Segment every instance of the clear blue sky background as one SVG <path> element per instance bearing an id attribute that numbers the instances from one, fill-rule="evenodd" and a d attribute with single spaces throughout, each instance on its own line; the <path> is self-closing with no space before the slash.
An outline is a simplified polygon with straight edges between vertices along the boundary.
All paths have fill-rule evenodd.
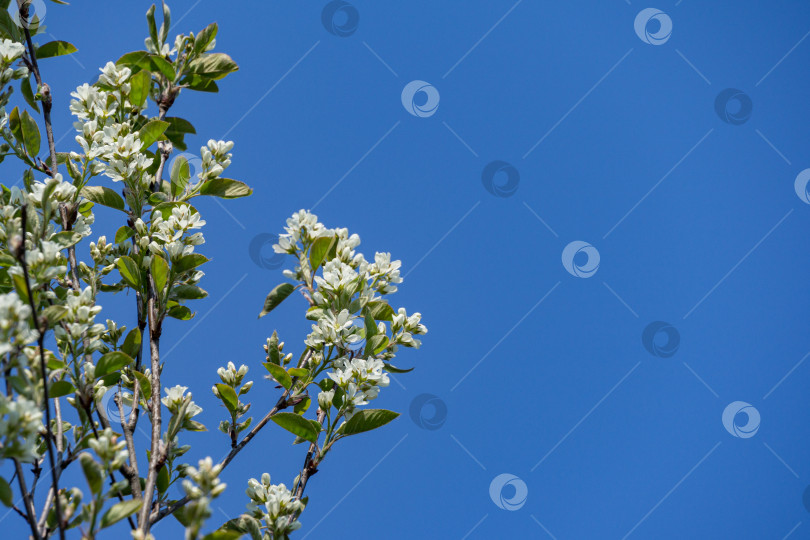
<path id="1" fill-rule="evenodd" d="M 250 256 L 249 245 L 258 234 L 278 232 L 293 210 L 311 207 L 328 226 L 344 226 L 362 235 L 364 252 L 391 251 L 408 277 L 392 302 L 422 313 L 430 330 L 420 351 L 402 353 L 400 364 L 417 368 L 393 382 L 374 404 L 406 413 L 387 428 L 344 442 L 330 455 L 307 489 L 311 497 L 298 538 L 625 538 L 810 538 L 810 518 L 801 498 L 810 481 L 810 410 L 807 406 L 810 292 L 807 287 L 809 208 L 794 192 L 794 178 L 809 165 L 810 4 L 797 2 L 663 0 L 655 5 L 672 20 L 672 36 L 662 45 L 647 44 L 634 31 L 634 18 L 647 4 L 631 0 L 579 2 L 495 1 L 456 2 L 351 0 L 360 20 L 351 36 L 334 36 L 321 24 L 325 1 L 224 2 L 172 1 L 176 31 L 198 30 L 213 20 L 219 21 L 218 49 L 230 53 L 242 69 L 222 83 L 219 95 L 183 93 L 172 111 L 198 127 L 189 149 L 225 134 L 236 143 L 230 176 L 251 184 L 255 196 L 234 202 L 200 201 L 207 225 L 205 284 L 210 293 L 192 322 L 170 322 L 163 337 L 166 385 L 189 384 L 212 432 L 188 435 L 192 458 L 225 455 L 228 440 L 215 427 L 224 413 L 210 393 L 217 367 L 231 361 L 250 365 L 255 416 L 276 400 L 277 392 L 262 376 L 262 345 L 275 327 L 296 355 L 309 328 L 302 300 L 292 299 L 265 319 L 256 320 L 265 294 L 283 279 L 280 270 L 257 266 Z M 42 61 L 43 74 L 54 90 L 56 137 L 69 130 L 68 93 L 122 53 L 143 48 L 147 2 L 75 2 L 69 8 L 48 4 L 48 31 L 80 48 L 74 57 Z M 291 482 L 306 450 L 271 424 L 222 475 L 229 486 L 210 523 L 243 512 L 245 480 L 268 470 L 275 481 Z M 598 271 L 586 280 L 569 274 L 560 260 L 564 246 L 577 239 L 592 244 L 602 257 Z M 436 114 L 421 119 L 404 110 L 400 93 L 413 79 L 431 83 L 441 96 Z M 746 401 L 761 414 L 760 428 L 751 438 L 733 437 L 720 420 L 727 404 Z M 739 126 L 724 122 L 715 111 L 715 98 L 726 88 L 740 89 L 754 104 L 750 118 Z M 656 320 L 668 322 L 679 334 L 679 349 L 669 358 L 651 355 L 642 342 L 643 329 Z M 494 196 L 482 184 L 482 170 L 495 159 L 510 163 L 520 176 L 516 191 L 509 197 Z M 407 414 L 413 399 L 427 392 L 448 412 L 438 429 L 423 429 Z M 508 500 L 524 482 L 528 497 L 517 511 L 501 510 L 490 497 L 490 482 L 504 472 L 521 479 L 502 490 Z M 131 323 L 130 299 L 116 298 L 104 311 Z M 119 217 L 101 210 L 95 233 L 113 236 Z M 167 519 L 154 530 L 159 538 L 179 538 L 179 525 Z M 4 530 L 22 534 L 22 520 L 12 514 L 3 521 Z M 59 150 L 71 149 L 73 133 L 63 139 Z M 435 410 L 427 404 L 421 414 L 428 420 Z"/>

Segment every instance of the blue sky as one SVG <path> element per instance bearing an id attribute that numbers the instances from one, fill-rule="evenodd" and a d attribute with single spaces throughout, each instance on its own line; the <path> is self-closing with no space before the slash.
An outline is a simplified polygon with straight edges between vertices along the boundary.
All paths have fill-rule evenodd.
<path id="1" fill-rule="evenodd" d="M 199 30 L 214 19 L 221 25 L 217 41 L 241 66 L 216 95 L 183 93 L 171 112 L 193 121 L 199 135 L 188 144 L 193 151 L 210 138 L 235 140 L 232 175 L 255 188 L 250 199 L 198 204 L 206 220 L 206 298 L 193 322 L 169 322 L 162 339 L 166 385 L 189 384 L 212 432 L 189 435 L 191 458 L 225 455 L 228 440 L 214 428 L 224 415 L 210 391 L 216 368 L 230 361 L 251 366 L 254 417 L 276 401 L 277 393 L 262 377 L 262 344 L 275 328 L 296 355 L 309 328 L 302 300 L 292 299 L 266 318 L 256 319 L 266 292 L 283 280 L 280 268 L 264 268 L 251 258 L 250 243 L 257 235 L 279 233 L 288 214 L 311 207 L 325 224 L 361 234 L 364 252 L 389 251 L 402 262 L 406 280 L 391 302 L 422 313 L 430 331 L 421 350 L 403 352 L 399 364 L 417 369 L 396 379 L 374 404 L 405 413 L 385 429 L 346 441 L 330 454 L 307 489 L 310 499 L 298 537 L 471 538 L 808 538 L 810 526 L 802 495 L 810 482 L 810 417 L 805 390 L 810 382 L 806 232 L 810 226 L 810 206 L 796 193 L 794 181 L 810 164 L 810 110 L 807 105 L 810 5 L 798 1 L 752 2 L 666 0 L 651 6 L 633 1 L 587 2 L 480 1 L 468 2 L 377 2 L 353 0 L 322 20 L 327 1 L 239 3 L 172 1 L 176 31 Z M 43 75 L 54 91 L 56 138 L 69 131 L 68 93 L 83 82 L 95 80 L 98 67 L 144 45 L 146 2 L 75 2 L 69 7 L 47 4 L 47 31 L 78 46 L 77 55 L 42 62 Z M 276 426 L 268 426 L 223 474 L 229 488 L 211 522 L 242 513 L 246 480 L 263 472 L 290 484 L 305 452 Z M 132 324 L 131 298 L 111 298 L 103 313 Z M 95 234 L 114 235 L 117 216 L 100 210 Z M 413 81 L 433 95 L 416 94 L 409 112 L 403 105 L 402 90 Z M 167 519 L 154 530 L 158 537 L 178 537 L 178 525 Z M 576 240 L 585 250 L 563 264 L 563 249 Z M 22 534 L 22 520 L 10 514 L 2 525 Z M 659 320 L 661 329 L 644 344 L 644 329 Z M 72 132 L 61 140 L 60 151 L 72 146 Z M 495 177 L 481 176 L 497 160 Z"/>

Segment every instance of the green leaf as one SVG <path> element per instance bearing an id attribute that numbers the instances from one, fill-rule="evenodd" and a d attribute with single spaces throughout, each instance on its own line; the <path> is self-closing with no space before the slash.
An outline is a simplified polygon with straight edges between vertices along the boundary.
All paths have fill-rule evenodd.
<path id="1" fill-rule="evenodd" d="M 384 301 L 373 301 L 368 304 L 368 308 L 374 320 L 383 321 L 392 321 L 393 316 L 395 313 L 392 307 Z"/>
<path id="2" fill-rule="evenodd" d="M 21 92 L 26 102 L 30 106 L 39 114 L 40 111 L 38 104 L 34 96 L 29 76 L 20 80 L 21 86 Z"/>
<path id="3" fill-rule="evenodd" d="M 170 484 L 170 477 L 168 469 L 166 465 L 161 467 L 158 473 L 156 485 L 159 493 L 164 493 L 168 488 Z"/>
<path id="4" fill-rule="evenodd" d="M 142 335 L 139 328 L 133 328 L 127 335 L 121 347 L 121 350 L 128 355 L 133 358 L 137 357 L 138 353 L 141 349 L 142 339 Z"/>
<path id="5" fill-rule="evenodd" d="M 248 196 L 252 194 L 252 189 L 242 182 L 236 180 L 225 178 L 215 178 L 202 184 L 199 191 L 199 195 L 205 195 L 214 196 L 226 199 L 240 198 Z"/>
<path id="6" fill-rule="evenodd" d="M 0 475 L 0 500 L 5 506 L 10 507 L 13 505 L 13 493 L 11 488 L 8 482 Z"/>
<path id="7" fill-rule="evenodd" d="M 141 372 L 132 370 L 136 379 L 138 380 L 140 389 L 139 388 L 139 392 L 143 397 L 144 395 L 147 399 L 151 398 L 151 382 L 149 378 Z"/>
<path id="8" fill-rule="evenodd" d="M 278 412 L 270 418 L 281 427 L 294 434 L 310 442 L 316 443 L 319 432 L 313 426 L 310 421 L 295 413 L 283 412 Z"/>
<path id="9" fill-rule="evenodd" d="M 209 259 L 203 255 L 198 253 L 193 253 L 181 257 L 178 261 L 173 264 L 173 269 L 176 274 L 180 274 L 187 271 L 195 268 L 209 261 Z"/>
<path id="10" fill-rule="evenodd" d="M 217 383 L 215 386 L 217 389 L 220 398 L 226 406 L 231 413 L 233 413 L 237 410 L 238 406 L 238 398 L 233 388 L 221 383 Z"/>
<path id="11" fill-rule="evenodd" d="M 233 531 L 243 534 L 250 534 L 250 540 L 262 540 L 262 535 L 260 523 L 256 519 L 249 515 L 243 513 L 240 517 L 230 520 L 221 526 L 220 530 Z"/>
<path id="12" fill-rule="evenodd" d="M 21 120 L 21 133 L 22 141 L 25 146 L 27 152 L 31 157 L 35 157 L 39 152 L 41 139 L 39 129 L 34 119 L 27 111 L 23 111 L 20 118 Z"/>
<path id="13" fill-rule="evenodd" d="M 238 531 L 222 530 L 217 530 L 212 532 L 205 535 L 201 540 L 236 540 L 242 537 L 243 533 Z"/>
<path id="14" fill-rule="evenodd" d="M 100 358 L 96 366 L 95 373 L 95 377 L 99 378 L 103 376 L 117 371 L 129 364 L 133 362 L 133 359 L 125 353 L 120 351 L 113 351 L 105 354 Z"/>
<path id="15" fill-rule="evenodd" d="M 135 236 L 135 230 L 128 226 L 124 225 L 119 228 L 115 235 L 114 239 L 115 243 L 121 243 L 131 237 Z"/>
<path id="16" fill-rule="evenodd" d="M 190 177 L 190 170 L 188 160 L 182 156 L 177 156 L 172 164 L 170 175 L 171 185 L 171 192 L 174 197 L 177 197 L 182 194 L 187 184 Z"/>
<path id="17" fill-rule="evenodd" d="M 290 376 L 284 368 L 277 364 L 270 362 L 264 362 L 263 365 L 274 379 L 286 389 L 289 389 L 292 385 L 292 380 Z"/>
<path id="18" fill-rule="evenodd" d="M 416 368 L 402 369 L 387 363 L 384 363 L 384 370 L 389 372 L 392 373 L 396 373 L 398 374 L 407 373 L 412 371 Z"/>
<path id="19" fill-rule="evenodd" d="M 197 286 L 185 284 L 175 285 L 171 290 L 173 297 L 180 299 L 190 300 L 206 298 L 209 294 L 204 290 Z"/>
<path id="20" fill-rule="evenodd" d="M 176 305 L 171 308 L 167 311 L 167 315 L 173 318 L 180 320 L 188 320 L 192 319 L 194 315 L 191 311 L 187 306 L 180 305 Z"/>
<path id="21" fill-rule="evenodd" d="M 173 81 L 176 75 L 173 67 L 171 63 L 164 58 L 158 55 L 150 55 L 150 62 L 152 71 L 157 71 L 164 75 L 169 81 Z"/>
<path id="22" fill-rule="evenodd" d="M 82 188 L 81 195 L 87 199 L 97 204 L 123 211 L 125 208 L 125 203 L 122 197 L 112 189 L 105 186 L 89 186 L 89 185 Z"/>
<path id="23" fill-rule="evenodd" d="M 310 267 L 314 273 L 323 262 L 333 242 L 337 241 L 336 236 L 323 236 L 316 239 L 312 244 L 309 255 L 309 259 Z"/>
<path id="24" fill-rule="evenodd" d="M 142 149 L 146 149 L 161 137 L 169 125 L 168 122 L 157 120 L 151 120 L 141 127 L 138 133 L 138 135 L 142 143 Z"/>
<path id="25" fill-rule="evenodd" d="M 156 6 L 153 4 L 149 9 L 146 14 L 148 25 L 149 35 L 153 44 L 157 50 L 160 50 L 161 45 L 158 39 L 158 35 L 157 28 L 155 20 L 155 12 Z"/>
<path id="26" fill-rule="evenodd" d="M 363 311 L 364 320 L 365 338 L 368 339 L 378 334 L 379 330 L 371 312 L 367 307 Z"/>
<path id="27" fill-rule="evenodd" d="M 279 342 L 277 331 L 274 330 L 273 334 L 268 340 L 267 347 L 268 345 L 268 354 L 270 362 L 274 364 L 280 364 L 280 355 L 278 350 L 278 346 Z"/>
<path id="28" fill-rule="evenodd" d="M 141 289 L 141 276 L 139 267 L 129 256 L 120 256 L 117 262 L 117 267 L 122 277 L 127 284 L 136 289 Z"/>
<path id="29" fill-rule="evenodd" d="M 130 101 L 134 106 L 139 108 L 143 106 L 150 92 L 152 79 L 151 74 L 148 70 L 143 69 L 130 77 L 129 81 L 131 86 L 129 97 Z"/>
<path id="30" fill-rule="evenodd" d="M 356 412 L 340 429 L 341 434 L 348 436 L 372 430 L 382 426 L 390 422 L 399 416 L 399 413 L 382 409 L 367 409 Z"/>
<path id="31" fill-rule="evenodd" d="M 104 476 L 102 469 L 100 464 L 94 460 L 92 456 L 88 453 L 84 452 L 80 454 L 79 458 L 82 469 L 91 491 L 94 494 L 99 494 L 101 490 Z"/>
<path id="32" fill-rule="evenodd" d="M 290 376 L 300 378 L 306 378 L 309 374 L 309 370 L 302 368 L 289 368 L 287 371 Z"/>
<path id="33" fill-rule="evenodd" d="M 150 53 L 146 51 L 142 50 L 140 51 L 134 51 L 123 55 L 116 61 L 116 65 L 122 66 L 135 67 L 144 70 L 150 70 Z"/>
<path id="34" fill-rule="evenodd" d="M 259 319 L 264 316 L 274 309 L 296 289 L 292 284 L 286 283 L 282 283 L 274 288 L 268 295 L 266 298 L 263 309 L 259 315 Z"/>
<path id="35" fill-rule="evenodd" d="M 52 383 L 49 389 L 49 398 L 55 398 L 64 396 L 72 393 L 75 389 L 71 383 L 65 380 L 57 381 Z"/>
<path id="36" fill-rule="evenodd" d="M 389 338 L 383 334 L 379 334 L 373 336 L 367 340 L 364 352 L 365 355 L 368 356 L 377 354 L 384 350 L 389 344 Z"/>
<path id="37" fill-rule="evenodd" d="M 46 320 L 49 326 L 53 326 L 62 319 L 68 314 L 68 310 L 66 306 L 58 305 L 52 305 L 44 309 L 42 315 Z"/>
<path id="38" fill-rule="evenodd" d="M 118 503 L 113 506 L 101 517 L 100 528 L 105 528 L 111 526 L 119 521 L 128 517 L 133 514 L 141 508 L 142 499 L 135 499 L 131 500 L 126 500 Z"/>
<path id="39" fill-rule="evenodd" d="M 214 38 L 216 37 L 218 29 L 217 23 L 212 23 L 199 32 L 195 38 L 193 50 L 196 54 L 200 54 L 204 52 Z"/>
<path id="40" fill-rule="evenodd" d="M 46 43 L 36 49 L 36 58 L 40 59 L 72 54 L 77 51 L 77 48 L 71 43 L 64 41 L 53 41 Z"/>
<path id="41" fill-rule="evenodd" d="M 188 73 L 200 75 L 215 80 L 220 79 L 239 69 L 237 64 L 226 54 L 222 53 L 209 53 L 201 56 L 189 63 L 187 71 Z"/>
<path id="42" fill-rule="evenodd" d="M 153 255 L 151 263 L 151 272 L 154 282 L 156 291 L 160 296 L 167 285 L 169 277 L 169 266 L 165 259 L 158 255 Z"/>
<path id="43" fill-rule="evenodd" d="M 171 26 L 171 15 L 170 10 L 168 6 L 164 0 L 162 0 L 163 20 L 160 29 L 159 34 L 159 38 L 160 42 L 165 43 L 169 30 Z"/>

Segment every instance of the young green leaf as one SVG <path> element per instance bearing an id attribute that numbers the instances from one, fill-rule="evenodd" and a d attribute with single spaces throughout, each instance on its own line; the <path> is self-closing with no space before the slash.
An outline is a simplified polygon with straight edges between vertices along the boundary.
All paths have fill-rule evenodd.
<path id="1" fill-rule="evenodd" d="M 131 88 L 129 98 L 132 105 L 139 108 L 143 106 L 150 92 L 152 79 L 151 74 L 148 69 L 143 69 L 132 75 L 129 81 Z"/>
<path id="2" fill-rule="evenodd" d="M 176 275 L 195 268 L 209 261 L 209 259 L 203 255 L 198 253 L 191 253 L 180 258 L 178 261 L 173 264 L 173 269 Z"/>
<path id="3" fill-rule="evenodd" d="M 262 364 L 268 371 L 273 378 L 286 389 L 289 389 L 292 385 L 292 380 L 290 376 L 283 367 L 280 366 L 271 362 L 266 362 Z"/>
<path id="4" fill-rule="evenodd" d="M 186 72 L 199 75 L 215 80 L 223 78 L 230 73 L 239 70 L 238 66 L 227 54 L 221 53 L 209 53 L 201 56 L 190 62 Z"/>
<path id="5" fill-rule="evenodd" d="M 259 315 L 259 319 L 264 316 L 274 309 L 296 289 L 292 284 L 286 283 L 282 283 L 274 288 L 268 295 L 266 298 L 263 309 Z"/>
<path id="6" fill-rule="evenodd" d="M 141 289 L 141 276 L 139 267 L 129 256 L 120 256 L 117 262 L 117 267 L 124 281 L 130 286 L 136 289 Z"/>
<path id="7" fill-rule="evenodd" d="M 52 41 L 42 45 L 36 49 L 36 55 L 37 59 L 49 58 L 52 57 L 71 54 L 77 51 L 77 48 L 71 43 L 64 41 Z"/>
<path id="8" fill-rule="evenodd" d="M 168 282 L 169 276 L 169 266 L 165 259 L 158 255 L 153 255 L 151 265 L 151 271 L 157 293 L 161 295 Z"/>
<path id="9" fill-rule="evenodd" d="M 80 453 L 79 459 L 81 466 L 89 487 L 92 493 L 96 494 L 100 493 L 102 487 L 104 475 L 100 464 L 88 453 Z"/>
<path id="10" fill-rule="evenodd" d="M 295 413 L 283 412 L 278 412 L 270 418 L 281 427 L 294 434 L 304 439 L 313 443 L 317 443 L 318 432 L 310 422 L 310 421 Z"/>
<path id="11" fill-rule="evenodd" d="M 133 358 L 137 357 L 138 353 L 141 349 L 142 337 L 140 329 L 134 327 L 127 335 L 121 347 L 121 350 L 128 355 Z"/>
<path id="12" fill-rule="evenodd" d="M 242 182 L 226 178 L 215 178 L 203 183 L 198 194 L 203 195 L 215 196 L 226 199 L 240 198 L 248 196 L 252 194 L 252 189 Z"/>
<path id="13" fill-rule="evenodd" d="M 23 111 L 21 115 L 21 129 L 22 141 L 25 146 L 26 150 L 31 157 L 36 157 L 39 152 L 41 139 L 39 129 L 34 119 L 27 111 Z"/>
<path id="14" fill-rule="evenodd" d="M 0 500 L 5 506 L 10 507 L 13 505 L 13 493 L 11 488 L 7 481 L 0 475 Z"/>
<path id="15" fill-rule="evenodd" d="M 62 380 L 52 383 L 49 389 L 49 398 L 55 398 L 64 396 L 72 393 L 75 389 L 69 381 Z"/>
<path id="16" fill-rule="evenodd" d="M 171 187 L 172 196 L 177 197 L 182 194 L 187 184 L 190 177 L 190 170 L 188 160 L 182 156 L 177 156 L 173 162 L 170 173 Z"/>
<path id="17" fill-rule="evenodd" d="M 338 240 L 335 236 L 323 236 L 316 239 L 312 244 L 309 255 L 310 267 L 314 273 L 323 262 L 326 256 L 329 251 L 332 244 Z"/>
<path id="18" fill-rule="evenodd" d="M 169 125 L 168 122 L 157 120 L 151 120 L 141 127 L 138 133 L 138 135 L 142 143 L 142 149 L 146 149 L 161 137 Z"/>
<path id="19" fill-rule="evenodd" d="M 103 376 L 117 371 L 129 364 L 133 362 L 133 359 L 125 353 L 120 351 L 112 351 L 103 355 L 99 360 L 96 366 L 95 373 L 95 377 L 99 378 Z"/>
<path id="20" fill-rule="evenodd" d="M 106 528 L 131 515 L 140 509 L 143 502 L 141 499 L 133 499 L 120 502 L 111 507 L 102 517 L 100 523 L 100 528 Z"/>
<path id="21" fill-rule="evenodd" d="M 125 208 L 125 202 L 121 196 L 111 188 L 104 186 L 84 186 L 81 191 L 81 195 L 87 199 L 97 204 L 123 211 Z"/>
<path id="22" fill-rule="evenodd" d="M 340 433 L 347 436 L 369 431 L 385 425 L 399 416 L 399 413 L 382 409 L 366 409 L 357 412 L 341 427 Z"/>
<path id="23" fill-rule="evenodd" d="M 219 396 L 230 412 L 232 413 L 236 412 L 238 405 L 238 398 L 235 392 L 232 387 L 226 385 L 218 382 L 215 386 L 216 386 Z"/>

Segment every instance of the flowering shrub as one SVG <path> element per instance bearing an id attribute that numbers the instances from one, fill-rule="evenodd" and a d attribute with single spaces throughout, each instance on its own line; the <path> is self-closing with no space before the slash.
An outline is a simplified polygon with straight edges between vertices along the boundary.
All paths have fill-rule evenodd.
<path id="1" fill-rule="evenodd" d="M 186 386 L 163 380 L 160 342 L 167 316 L 184 322 L 192 317 L 193 302 L 208 295 L 201 286 L 205 221 L 192 203 L 195 197 L 239 198 L 252 194 L 247 184 L 223 176 L 232 161 L 233 142 L 210 140 L 200 150 L 200 169 L 193 178 L 187 158 L 178 155 L 167 168 L 172 152 L 187 149 L 185 137 L 196 132 L 188 120 L 167 115 L 182 91 L 217 92 L 217 83 L 239 68 L 232 58 L 216 50 L 217 24 L 167 42 L 171 11 L 162 4 L 163 22 L 158 28 L 154 6 L 147 12 L 148 32 L 145 47 L 104 65 L 96 82 L 83 84 L 71 93 L 70 111 L 76 119 L 76 151 L 56 152 L 51 119 L 52 97 L 37 60 L 74 53 L 76 47 L 60 40 L 36 45 L 40 22 L 29 14 L 29 0 L 17 0 L 18 24 L 7 14 L 8 0 L 0 11 L 0 161 L 11 154 L 26 166 L 22 187 L 3 185 L 0 194 L 0 356 L 4 389 L 0 394 L 0 460 L 13 463 L 14 477 L 0 479 L 0 500 L 27 522 L 32 538 L 117 535 L 126 521 L 134 539 L 151 539 L 150 526 L 171 514 L 184 525 L 186 539 L 198 539 L 212 514 L 210 503 L 227 488 L 218 476 L 260 430 L 272 422 L 295 443 L 306 443 L 306 463 L 289 484 L 272 484 L 268 472 L 246 482 L 247 513 L 216 528 L 204 538 L 282 539 L 300 527 L 307 483 L 339 440 L 383 426 L 398 416 L 396 412 L 368 407 L 389 383 L 389 374 L 406 372 L 392 365 L 399 347 L 420 347 L 419 337 L 427 332 L 419 314 L 392 308 L 387 299 L 402 282 L 399 263 L 387 253 L 376 253 L 370 262 L 358 250 L 360 238 L 344 229 L 327 227 L 305 209 L 291 215 L 274 250 L 289 256 L 292 266 L 283 273 L 290 280 L 270 290 L 259 317 L 265 316 L 296 291 L 302 296 L 311 330 L 301 347 L 291 352 L 273 331 L 256 366 L 221 366 L 212 390 L 227 411 L 219 426 L 231 451 L 219 464 L 207 456 L 195 466 L 183 462 L 185 432 L 205 430 L 208 421 Z M 254 382 L 244 380 L 250 370 L 263 369 L 279 395 L 274 406 L 254 421 L 248 396 Z M 102 316 L 102 300 L 123 290 L 131 291 L 138 323 L 130 330 Z M 120 211 L 121 227 L 98 237 L 92 230 L 96 205 Z M 149 423 L 150 447 L 140 449 L 132 436 L 139 423 Z M 70 467 L 80 468 L 86 482 L 66 487 L 62 473 Z M 36 501 L 31 486 L 50 479 L 47 496 Z M 171 500 L 168 488 L 179 479 L 184 497 Z M 12 84 L 18 83 L 23 101 L 11 108 Z M 90 259 L 80 261 L 76 247 L 88 240 Z M 103 404 L 112 392 L 117 415 Z M 41 111 L 46 144 L 37 117 Z"/>

